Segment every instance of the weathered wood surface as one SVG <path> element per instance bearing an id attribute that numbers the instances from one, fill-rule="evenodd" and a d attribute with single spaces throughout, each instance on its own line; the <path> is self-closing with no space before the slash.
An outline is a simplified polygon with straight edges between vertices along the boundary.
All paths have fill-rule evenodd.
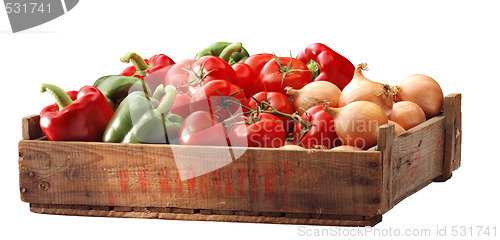
<path id="1" fill-rule="evenodd" d="M 432 118 L 398 136 L 391 135 L 389 125 L 385 125 L 380 128 L 377 150 L 381 151 L 384 171 L 383 179 L 391 179 L 382 183 L 385 189 L 384 196 L 380 197 L 384 200 L 381 206 L 381 213 L 386 212 L 402 200 L 416 192 L 435 180 L 444 181 L 450 177 L 452 171 L 458 168 L 460 160 L 461 131 L 460 94 L 450 94 L 445 99 L 442 114 Z M 390 160 L 387 161 L 386 155 L 390 155 Z M 386 144 L 386 142 L 392 142 L 392 144 Z"/>
<path id="2" fill-rule="evenodd" d="M 461 94 L 449 94 L 445 99 L 443 109 L 444 114 L 446 118 L 445 121 L 445 134 L 444 141 L 445 145 L 443 167 L 443 174 L 436 179 L 436 181 L 445 181 L 452 177 L 452 172 L 460 167 L 461 161 L 461 141 L 462 137 L 461 118 Z"/>
<path id="3" fill-rule="evenodd" d="M 380 193 L 381 191 L 381 204 L 379 209 L 380 213 L 386 212 L 390 207 L 391 202 L 390 193 L 392 190 L 391 160 L 392 154 L 392 150 L 394 142 L 395 134 L 395 126 L 391 122 L 380 127 L 379 130 L 378 143 L 376 147 L 381 154 L 381 160 L 383 169 L 381 188 Z"/>
<path id="4" fill-rule="evenodd" d="M 162 208 L 126 208 L 94 206 L 56 205 L 31 204 L 30 208 L 32 212 L 38 213 L 49 214 L 79 216 L 113 217 L 130 218 L 147 218 L 156 219 L 179 220 L 209 221 L 230 222 L 257 223 L 289 224 L 308 225 L 341 226 L 374 226 L 382 220 L 382 216 L 378 215 L 369 217 L 357 216 L 325 215 L 303 215 L 301 216 L 277 212 L 240 212 L 236 211 L 230 212 L 215 212 L 211 210 L 182 209 Z"/>
<path id="5" fill-rule="evenodd" d="M 435 178 L 442 174 L 443 168 L 443 160 L 444 144 L 443 140 L 444 134 L 444 116 L 437 116 L 427 121 L 423 124 L 417 126 L 396 137 L 393 146 L 390 166 L 391 172 L 391 186 L 390 197 L 391 201 L 390 208 L 405 198 L 429 184 Z"/>
<path id="6" fill-rule="evenodd" d="M 379 152 L 331 152 L 323 150 L 313 150 L 309 151 L 248 148 L 241 157 L 218 169 L 194 178 L 181 181 L 176 162 L 228 161 L 223 159 L 228 150 L 235 148 L 220 147 L 95 143 L 71 142 L 29 141 L 23 140 L 19 144 L 20 183 L 22 200 L 30 203 L 53 204 L 68 204 L 141 207 L 172 207 L 197 209 L 235 210 L 248 211 L 314 213 L 373 216 L 377 214 L 380 191 L 379 184 L 382 172 Z M 184 170 L 190 171 L 185 165 Z"/>
<path id="7" fill-rule="evenodd" d="M 39 125 L 39 121 L 40 119 L 39 115 L 30 115 L 32 116 L 24 117 L 22 120 L 22 139 L 25 140 L 33 140 L 41 138 L 45 136 Z"/>

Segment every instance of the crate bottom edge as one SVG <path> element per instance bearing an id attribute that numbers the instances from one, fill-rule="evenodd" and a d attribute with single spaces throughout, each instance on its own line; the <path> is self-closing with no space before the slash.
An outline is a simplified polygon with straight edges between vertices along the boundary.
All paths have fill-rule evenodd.
<path id="1" fill-rule="evenodd" d="M 373 226 L 382 221 L 382 215 L 368 216 L 352 216 L 342 215 L 313 217 L 309 214 L 288 214 L 276 212 L 268 213 L 259 213 L 217 210 L 178 209 L 152 208 L 145 208 L 97 206 L 73 205 L 35 204 L 30 202 L 30 211 L 35 213 L 46 214 L 76 216 L 105 217 L 132 218 L 141 218 L 171 220 L 207 221 L 226 222 L 255 223 L 302 225 L 337 226 L 355 227 L 362 226 Z"/>

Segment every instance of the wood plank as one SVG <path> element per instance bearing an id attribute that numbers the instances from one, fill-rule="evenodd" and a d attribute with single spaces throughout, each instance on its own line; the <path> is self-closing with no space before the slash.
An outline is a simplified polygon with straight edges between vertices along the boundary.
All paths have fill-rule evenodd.
<path id="1" fill-rule="evenodd" d="M 380 127 L 379 130 L 377 150 L 381 152 L 382 163 L 383 165 L 382 169 L 383 173 L 382 183 L 380 191 L 381 201 L 380 211 L 383 213 L 387 211 L 391 208 L 391 194 L 393 181 L 392 174 L 391 162 L 392 150 L 393 146 L 395 137 L 395 126 L 391 122 Z"/>
<path id="2" fill-rule="evenodd" d="M 424 187 L 443 172 L 444 136 L 444 127 L 445 117 L 441 115 L 433 118 L 403 133 L 395 138 L 392 150 L 390 167 L 392 171 L 391 175 L 392 181 L 390 204 L 391 208 L 402 200 Z"/>
<path id="3" fill-rule="evenodd" d="M 39 122 L 40 118 L 39 115 L 32 115 L 30 116 L 24 117 L 22 120 L 22 139 L 25 140 L 32 140 L 40 138 L 45 136 L 43 132 L 40 127 Z"/>
<path id="4" fill-rule="evenodd" d="M 380 202 L 380 189 L 381 171 L 380 152 L 374 151 L 334 152 L 323 150 L 291 150 L 251 148 L 243 149 L 220 147 L 101 143 L 34 141 L 21 140 L 19 144 L 20 183 L 22 200 L 26 202 L 45 204 L 72 204 L 106 206 L 149 207 L 168 207 L 256 212 L 278 212 L 372 216 L 377 215 Z M 204 161 L 227 162 L 226 155 L 228 151 L 244 151 L 243 155 L 221 168 L 187 180 L 181 180 L 179 176 L 184 172 L 193 172 L 186 164 L 190 162 L 199 164 Z M 184 170 L 178 170 L 181 160 Z"/>
<path id="5" fill-rule="evenodd" d="M 443 108 L 443 111 L 446 118 L 445 123 L 445 134 L 444 139 L 445 147 L 443 167 L 443 174 L 434 180 L 441 182 L 448 180 L 452 176 L 452 172 L 460 167 L 461 161 L 461 141 L 462 137 L 461 130 L 461 94 L 451 94 L 445 97 Z"/>
<path id="6" fill-rule="evenodd" d="M 350 217 L 337 216 L 341 219 L 316 218 L 289 218 L 281 216 L 272 216 L 272 214 L 254 216 L 250 215 L 244 215 L 208 214 L 200 214 L 202 213 L 189 214 L 151 211 L 122 211 L 95 209 L 94 207 L 84 209 L 80 208 L 70 207 L 63 205 L 53 205 L 31 204 L 30 209 L 32 212 L 46 214 L 81 216 L 110 217 L 133 218 L 150 218 L 155 219 L 178 220 L 210 221 L 229 222 L 258 223 L 286 224 L 336 226 L 373 226 L 381 221 L 382 217 L 381 215 L 351 219 Z"/>

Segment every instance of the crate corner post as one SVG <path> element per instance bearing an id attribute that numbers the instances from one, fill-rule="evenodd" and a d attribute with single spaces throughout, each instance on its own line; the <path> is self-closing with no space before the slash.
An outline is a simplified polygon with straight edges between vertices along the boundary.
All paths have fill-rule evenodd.
<path id="1" fill-rule="evenodd" d="M 434 182 L 444 182 L 452 177 L 452 172 L 456 170 L 460 167 L 461 163 L 461 150 L 462 128 L 461 118 L 462 116 L 461 109 L 461 105 L 462 95 L 459 93 L 453 93 L 446 96 L 444 100 L 443 107 L 443 113 L 445 117 L 444 159 L 443 164 L 443 174 L 434 179 Z"/>
<path id="2" fill-rule="evenodd" d="M 392 181 L 391 170 L 391 160 L 392 150 L 395 138 L 395 126 L 391 123 L 382 125 L 379 129 L 377 149 L 381 153 L 382 173 L 381 187 L 380 191 L 381 197 L 380 210 L 381 214 L 385 213 L 392 208 L 393 204 L 391 198 Z"/>

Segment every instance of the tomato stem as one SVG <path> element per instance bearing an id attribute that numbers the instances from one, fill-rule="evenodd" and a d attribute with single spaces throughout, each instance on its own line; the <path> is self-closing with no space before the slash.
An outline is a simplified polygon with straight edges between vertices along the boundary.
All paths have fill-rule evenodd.
<path id="1" fill-rule="evenodd" d="M 183 70 L 190 74 L 194 76 L 194 79 L 189 82 L 179 86 L 179 88 L 184 87 L 194 87 L 199 86 L 206 77 L 212 72 L 216 70 L 217 69 L 213 69 L 205 73 L 203 73 L 204 66 L 206 61 L 206 59 L 204 59 L 201 64 L 199 69 L 198 72 L 194 72 L 193 69 L 192 63 L 190 63 L 189 68 L 190 69 L 187 69 L 183 68 Z"/>
<path id="2" fill-rule="evenodd" d="M 273 53 L 273 57 L 275 61 L 276 61 L 280 68 L 277 72 L 282 74 L 281 86 L 283 86 L 284 81 L 287 75 L 292 73 L 296 71 L 309 71 L 311 70 L 297 69 L 292 69 L 292 62 L 294 59 L 292 56 L 291 50 L 290 53 L 290 59 L 288 64 L 286 67 L 283 63 L 276 55 L 277 54 Z"/>
<path id="3" fill-rule="evenodd" d="M 247 112 L 244 112 L 234 115 L 227 119 L 222 122 L 224 126 L 235 123 L 231 121 L 238 117 L 244 118 L 247 124 L 251 124 L 259 121 L 261 113 L 266 113 L 274 115 L 274 116 L 283 117 L 293 120 L 293 121 L 302 125 L 304 128 L 291 139 L 296 138 L 297 134 L 301 134 L 299 141 L 303 138 L 305 134 L 309 131 L 312 126 L 310 117 L 304 109 L 307 118 L 307 122 L 302 119 L 296 111 L 292 114 L 283 113 L 278 110 L 267 101 L 267 91 L 266 93 L 264 101 L 260 101 L 256 99 L 256 98 L 252 96 L 252 100 L 256 101 L 257 105 L 256 109 L 252 109 L 237 102 L 232 102 L 238 104 L 243 108 L 247 110 Z M 270 108 L 272 110 L 266 110 Z M 245 117 L 246 114 L 249 117 Z"/>

